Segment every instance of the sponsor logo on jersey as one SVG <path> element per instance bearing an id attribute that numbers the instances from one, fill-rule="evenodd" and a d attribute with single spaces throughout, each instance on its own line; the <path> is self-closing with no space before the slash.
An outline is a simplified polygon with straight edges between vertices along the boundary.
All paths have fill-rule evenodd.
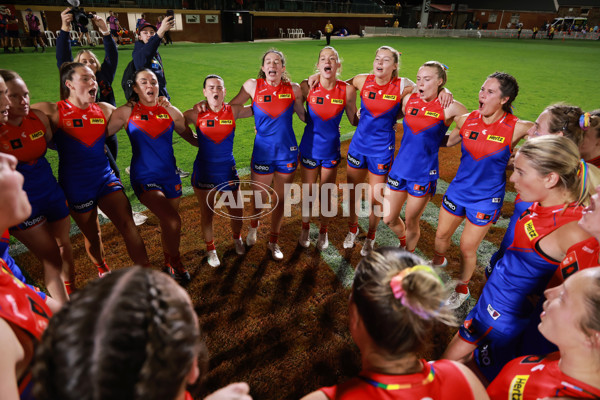
<path id="1" fill-rule="evenodd" d="M 492 141 L 500 143 L 504 143 L 505 139 L 505 137 L 494 135 L 491 135 L 487 136 L 487 138 L 488 141 Z"/>
<path id="2" fill-rule="evenodd" d="M 356 166 L 358 166 L 360 165 L 360 161 L 352 156 L 348 154 L 347 159 L 350 163 Z"/>
<path id="3" fill-rule="evenodd" d="M 91 118 L 90 121 L 91 124 L 104 124 L 105 122 L 104 118 Z"/>
<path id="4" fill-rule="evenodd" d="M 385 100 L 396 101 L 397 97 L 398 96 L 394 95 L 384 94 L 382 98 Z"/>
<path id="5" fill-rule="evenodd" d="M 446 196 L 444 196 L 443 201 L 443 202 L 447 207 L 453 211 L 456 211 L 456 205 L 451 202 Z"/>
<path id="6" fill-rule="evenodd" d="M 76 128 L 83 127 L 83 120 L 81 119 L 68 119 L 70 120 L 65 120 L 65 126 L 68 127 L 74 127 Z"/>
<path id="7" fill-rule="evenodd" d="M 440 116 L 440 114 L 432 111 L 426 111 L 425 114 L 425 116 L 433 117 L 435 118 L 439 118 Z"/>
<path id="8" fill-rule="evenodd" d="M 215 125 L 215 120 L 207 120 L 206 122 L 206 126 L 209 127 L 214 127 Z"/>
<path id="9" fill-rule="evenodd" d="M 323 103 L 324 105 L 324 98 L 322 97 L 317 97 L 316 100 L 316 104 L 322 105 Z"/>
<path id="10" fill-rule="evenodd" d="M 32 141 L 40 138 L 44 136 L 44 132 L 41 130 L 40 130 L 36 132 L 29 135 L 29 136 Z"/>
<path id="11" fill-rule="evenodd" d="M 412 108 L 410 111 L 410 115 L 416 116 L 418 114 L 419 110 L 418 108 Z"/>
<path id="12" fill-rule="evenodd" d="M 477 212 L 476 217 L 478 219 L 488 221 L 486 220 L 490 220 L 491 216 L 492 215 L 485 214 L 481 212 Z"/>
<path id="13" fill-rule="evenodd" d="M 344 100 L 342 99 L 331 99 L 331 103 L 334 104 L 342 105 L 344 104 Z"/>
<path id="14" fill-rule="evenodd" d="M 261 103 L 271 102 L 271 95 L 266 95 L 262 96 L 258 96 L 258 102 Z"/>
<path id="15" fill-rule="evenodd" d="M 19 149 L 23 147 L 22 143 L 20 139 L 15 139 L 10 141 L 11 146 L 13 150 Z"/>
<path id="16" fill-rule="evenodd" d="M 367 92 L 369 93 L 364 96 L 367 97 L 372 100 L 374 100 L 376 97 L 376 93 L 374 92 Z"/>
<path id="17" fill-rule="evenodd" d="M 574 273 L 578 271 L 578 263 L 577 254 L 575 250 L 566 256 L 561 263 L 561 268 L 560 270 L 564 280 L 565 279 Z"/>
<path id="18" fill-rule="evenodd" d="M 220 125 L 233 125 L 233 120 L 220 120 Z"/>
<path id="19" fill-rule="evenodd" d="M 495 320 L 497 320 L 501 315 L 500 313 L 491 306 L 491 304 L 488 304 L 487 306 L 487 310 L 491 317 Z"/>
<path id="20" fill-rule="evenodd" d="M 291 99 L 291 94 L 287 93 L 281 93 L 283 94 L 279 94 L 278 97 L 280 99 Z"/>
<path id="21" fill-rule="evenodd" d="M 471 131 L 467 134 L 468 133 L 465 133 L 465 137 L 468 137 L 468 139 L 475 140 L 477 140 L 479 134 L 480 133 L 475 131 Z"/>
<path id="22" fill-rule="evenodd" d="M 526 222 L 525 225 L 525 232 L 529 238 L 531 240 L 530 241 L 538 237 L 539 235 L 536 230 L 534 226 L 533 221 L 529 220 L 531 221 Z"/>
<path id="23" fill-rule="evenodd" d="M 513 379 L 510 385 L 509 394 L 509 398 L 513 400 L 518 400 L 524 398 L 524 389 L 527 382 L 529 378 L 529 375 L 516 375 Z"/>
<path id="24" fill-rule="evenodd" d="M 169 119 L 169 115 L 167 114 L 158 114 L 157 117 L 159 119 Z"/>
<path id="25" fill-rule="evenodd" d="M 538 355 L 531 355 L 524 358 L 520 361 L 520 364 L 536 364 L 541 362 L 545 357 L 546 356 Z"/>

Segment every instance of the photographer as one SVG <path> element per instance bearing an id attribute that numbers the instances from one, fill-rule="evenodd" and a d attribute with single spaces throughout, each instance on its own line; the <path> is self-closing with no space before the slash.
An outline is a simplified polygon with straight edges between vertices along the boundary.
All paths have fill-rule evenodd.
<path id="1" fill-rule="evenodd" d="M 138 40 L 135 44 L 132 55 L 136 71 L 147 67 L 151 69 L 157 77 L 159 85 L 159 91 L 160 95 L 171 99 L 166 88 L 166 80 L 161 56 L 158 51 L 158 49 L 164 37 L 166 32 L 173 28 L 175 24 L 173 16 L 167 16 L 162 22 L 161 26 L 157 29 L 155 26 L 147 22 L 139 27 L 138 36 Z"/>

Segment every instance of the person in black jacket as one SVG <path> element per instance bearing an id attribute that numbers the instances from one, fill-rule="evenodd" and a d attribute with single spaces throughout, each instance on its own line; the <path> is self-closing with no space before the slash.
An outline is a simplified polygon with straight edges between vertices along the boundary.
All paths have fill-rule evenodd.
<path id="1" fill-rule="evenodd" d="M 161 27 L 157 29 L 156 26 L 146 22 L 139 27 L 138 36 L 138 40 L 135 44 L 132 55 L 136 71 L 147 67 L 152 70 L 157 77 L 159 85 L 159 92 L 160 96 L 164 96 L 170 99 L 166 86 L 166 80 L 162 60 L 158 50 L 166 32 L 173 28 L 175 23 L 173 16 L 168 16 L 162 22 Z"/>

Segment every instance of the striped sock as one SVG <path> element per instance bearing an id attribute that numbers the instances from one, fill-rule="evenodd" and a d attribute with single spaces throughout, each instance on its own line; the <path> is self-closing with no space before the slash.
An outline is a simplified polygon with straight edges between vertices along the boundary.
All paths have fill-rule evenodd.
<path id="1" fill-rule="evenodd" d="M 367 234 L 367 238 L 374 241 L 376 233 L 376 229 L 369 229 Z"/>
<path id="2" fill-rule="evenodd" d="M 324 234 L 328 232 L 328 225 L 321 225 L 319 233 L 322 234 Z"/>
<path id="3" fill-rule="evenodd" d="M 269 242 L 272 243 L 277 243 L 278 241 L 279 233 L 273 232 L 271 232 Z"/>
<path id="4" fill-rule="evenodd" d="M 207 251 L 209 251 L 216 250 L 215 243 L 214 245 L 214 240 L 210 240 L 212 241 L 206 242 L 206 247 Z"/>
<path id="5" fill-rule="evenodd" d="M 257 220 L 251 220 L 250 226 L 253 228 L 257 228 L 259 224 L 259 221 Z"/>
<path id="6" fill-rule="evenodd" d="M 308 222 L 302 222 L 302 230 L 309 230 L 310 228 L 310 223 Z"/>
<path id="7" fill-rule="evenodd" d="M 241 232 L 233 232 L 232 235 L 233 240 L 237 240 L 241 239 Z"/>
<path id="8" fill-rule="evenodd" d="M 103 260 L 103 263 L 99 265 L 100 264 L 95 264 L 95 265 L 97 268 L 99 273 L 102 274 L 109 272 L 110 272 L 110 268 L 107 264 L 105 260 Z"/>
<path id="9" fill-rule="evenodd" d="M 406 235 L 401 236 L 403 237 L 398 237 L 398 238 L 400 242 L 400 246 L 406 248 Z"/>
<path id="10" fill-rule="evenodd" d="M 357 234 L 358 230 L 358 223 L 349 223 L 349 232 L 351 232 L 353 234 Z"/>
<path id="11" fill-rule="evenodd" d="M 462 281 L 456 286 L 455 291 L 459 293 L 466 294 L 468 293 L 468 286 L 469 280 L 465 281 Z"/>
<path id="12" fill-rule="evenodd" d="M 64 286 L 65 284 L 66 291 L 68 295 L 71 295 L 74 289 L 74 286 L 72 281 L 64 281 Z"/>

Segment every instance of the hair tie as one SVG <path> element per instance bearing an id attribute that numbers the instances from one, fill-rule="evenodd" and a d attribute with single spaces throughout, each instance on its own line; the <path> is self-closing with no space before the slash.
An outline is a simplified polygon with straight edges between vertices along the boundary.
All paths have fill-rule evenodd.
<path id="1" fill-rule="evenodd" d="M 579 120 L 579 124 L 580 126 L 584 131 L 588 129 L 590 125 L 590 113 L 588 112 L 586 112 L 580 116 Z"/>
<path id="2" fill-rule="evenodd" d="M 424 265 L 416 265 L 410 268 L 405 268 L 392 278 L 390 282 L 390 286 L 394 295 L 395 299 L 403 299 L 405 292 L 402 287 L 403 279 L 410 274 L 416 271 L 424 271 L 431 274 L 437 278 L 443 286 L 443 282 L 439 276 L 430 266 Z"/>
<path id="3" fill-rule="evenodd" d="M 442 63 L 440 63 L 444 70 L 448 71 L 449 70 L 448 66 Z"/>

